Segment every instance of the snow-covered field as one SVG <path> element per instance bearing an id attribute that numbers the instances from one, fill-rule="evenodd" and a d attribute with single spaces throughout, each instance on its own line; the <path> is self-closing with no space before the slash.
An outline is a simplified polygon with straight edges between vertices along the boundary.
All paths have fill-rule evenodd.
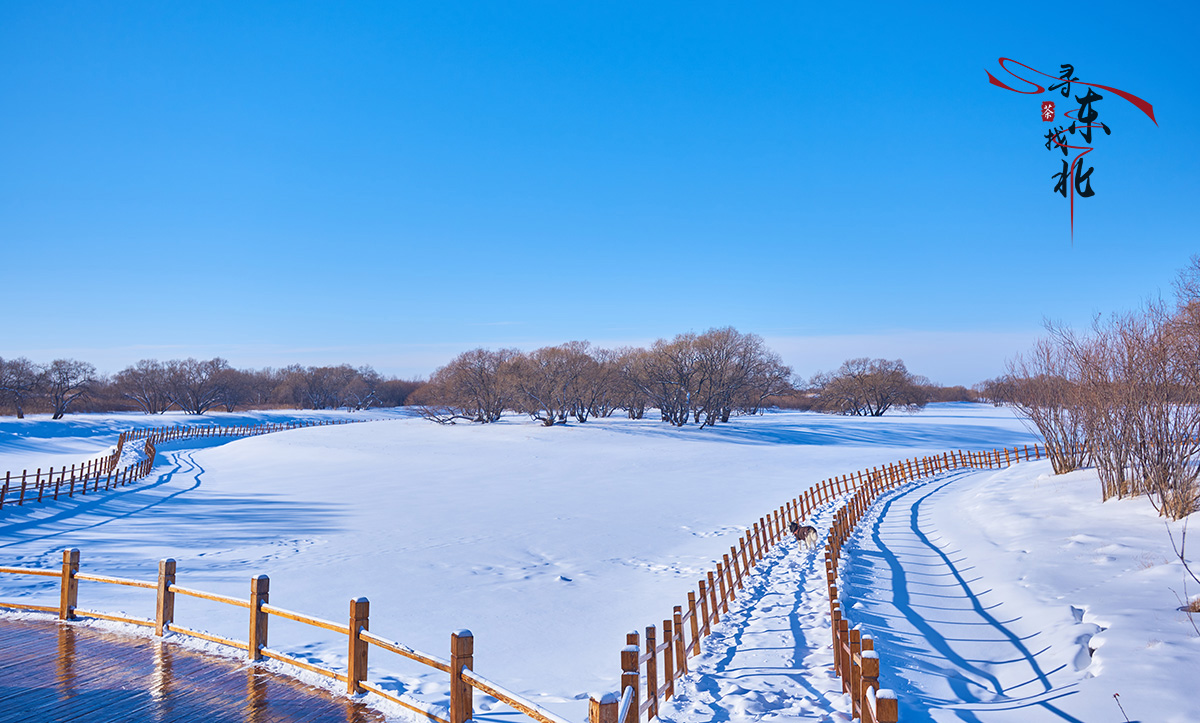
<path id="1" fill-rule="evenodd" d="M 370 424 L 305 429 L 246 439 L 164 444 L 150 478 L 113 493 L 0 511 L 0 562 L 11 565 L 56 566 L 64 547 L 81 548 L 83 570 L 151 580 L 162 556 L 179 560 L 179 584 L 245 598 L 252 574 L 270 574 L 272 604 L 335 620 L 344 619 L 351 597 L 371 599 L 371 631 L 444 658 L 452 631 L 466 626 L 475 633 L 475 670 L 574 720 L 585 717 L 587 692 L 616 690 L 625 631 L 661 621 L 747 525 L 823 478 L 914 455 L 1030 443 L 1034 439 L 1008 411 L 981 405 L 933 405 L 921 415 L 858 419 L 788 412 L 745 418 L 711 429 L 675 429 L 653 420 L 610 419 L 551 429 L 515 417 L 494 425 L 443 426 L 403 417 Z M 974 565 L 965 581 L 983 575 L 1008 619 L 1018 616 L 1043 633 L 1054 655 L 1080 652 L 1072 637 L 1087 624 L 1109 628 L 1091 640 L 1105 641 L 1087 669 L 1099 682 L 1130 674 L 1108 655 L 1132 635 L 1148 649 L 1162 648 L 1162 665 L 1200 669 L 1200 655 L 1168 588 L 1183 585 L 1160 522 L 1133 502 L 1102 505 L 1087 473 L 1041 480 L 1046 468 L 1033 464 L 1003 473 L 974 473 L 943 480 L 912 519 L 926 520 Z M 711 696 L 728 719 L 845 718 L 845 707 L 821 662 L 828 660 L 820 586 L 812 560 L 784 545 L 737 604 L 743 633 L 723 627 L 706 644 L 706 655 L 666 718 L 712 720 Z M 847 571 L 861 586 L 851 594 L 871 599 L 860 613 L 892 626 L 878 635 L 881 649 L 914 677 L 886 681 L 902 693 L 907 719 L 942 720 L 925 710 L 953 694 L 941 690 L 956 659 L 906 628 L 925 607 L 888 612 L 897 585 L 882 556 L 871 554 L 867 533 L 863 563 L 885 567 Z M 65 422 L 0 420 L 0 470 L 76 461 L 110 446 L 118 429 L 165 421 L 138 415 L 87 415 Z M 445 674 L 373 651 L 371 678 L 425 700 L 445 702 Z M 285 621 L 272 621 L 270 646 L 339 668 L 344 665 L 344 638 Z M 179 599 L 175 619 L 182 625 L 245 639 L 242 611 L 203 601 Z M 79 606 L 151 617 L 152 592 L 83 582 Z M 34 600 L 54 598 L 54 582 L 0 575 L 0 597 Z M 1079 699 L 1102 697 L 1103 720 L 1120 720 L 1110 693 L 1078 676 L 1055 672 Z M 775 644 L 785 651 L 748 664 L 736 684 L 714 682 L 735 661 Z M 288 418 L 283 412 L 212 416 L 211 421 Z M 899 500 L 877 522 L 884 532 L 899 525 Z M 1187 712 L 1186 687 L 1157 698 Z M 963 720 L 991 720 L 992 709 L 949 714 Z M 1089 574 L 1102 575 L 1087 595 L 1075 593 Z M 1134 690 L 1112 684 L 1122 701 L 1138 702 Z M 1079 499 L 1046 495 L 1066 484 Z M 1157 719 L 1142 707 L 1131 718 Z M 1077 624 L 1069 607 L 1085 611 Z M 1073 557 L 1083 549 L 1089 568 Z M 1159 659 L 1140 657 L 1149 670 Z"/>

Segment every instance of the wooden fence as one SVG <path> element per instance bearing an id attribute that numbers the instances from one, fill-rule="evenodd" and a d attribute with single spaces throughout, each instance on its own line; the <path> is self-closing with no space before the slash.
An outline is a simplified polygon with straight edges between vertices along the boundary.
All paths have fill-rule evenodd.
<path id="1" fill-rule="evenodd" d="M 0 573 L 59 578 L 58 605 L 42 605 L 0 601 L 0 608 L 56 613 L 61 620 L 90 618 L 150 627 L 156 636 L 173 633 L 243 650 L 251 660 L 273 659 L 345 683 L 348 694 L 369 691 L 439 723 L 464 723 L 473 717 L 473 689 L 488 694 L 541 723 L 570 723 L 553 713 L 473 671 L 474 638 L 469 629 L 452 632 L 448 659 L 419 651 L 369 631 L 369 601 L 365 598 L 351 599 L 346 623 L 331 621 L 270 604 L 270 580 L 265 574 L 251 578 L 249 596 L 245 599 L 193 589 L 178 584 L 176 560 L 160 560 L 157 580 L 138 580 L 81 572 L 79 549 L 63 550 L 61 570 L 0 566 Z M 368 672 L 369 651 L 372 647 L 412 660 L 450 675 L 449 711 L 411 698 L 403 698 L 369 681 Z M 308 662 L 269 646 L 269 621 L 272 616 L 343 634 L 347 641 L 347 668 L 335 670 Z M 245 610 L 248 634 L 245 642 L 186 627 L 175 622 L 175 596 L 198 598 Z M 83 581 L 156 590 L 154 617 L 140 618 L 79 608 L 79 582 Z"/>
<path id="2" fill-rule="evenodd" d="M 0 566 L 0 573 L 60 577 L 59 605 L 53 606 L 0 602 L 0 608 L 54 612 L 63 620 L 87 617 L 152 627 L 156 636 L 169 631 L 246 651 L 250 660 L 273 659 L 346 683 L 348 693 L 371 692 L 439 723 L 465 723 L 473 716 L 472 689 L 488 694 L 541 723 L 567 723 L 564 719 L 473 671 L 474 637 L 468 629 L 451 633 L 450 659 L 439 658 L 369 632 L 369 603 L 366 598 L 351 599 L 348 620 L 344 625 L 269 604 L 269 579 L 265 574 L 252 578 L 248 600 L 178 586 L 175 560 L 160 560 L 158 581 L 140 581 L 79 572 L 80 552 L 64 549 L 61 571 Z M 701 654 L 701 642 L 729 611 L 729 604 L 744 587 L 744 579 L 773 548 L 787 538 L 789 522 L 803 522 L 822 505 L 845 500 L 831 524 L 825 550 L 835 668 L 852 703 L 854 715 L 865 723 L 898 723 L 898 699 L 893 691 L 879 688 L 880 659 L 871 637 L 849 623 L 839 597 L 837 584 L 843 547 L 875 500 L 882 494 L 907 483 L 957 468 L 1003 468 L 1022 460 L 1042 459 L 1042 449 L 1037 446 L 978 452 L 960 451 L 904 460 L 824 480 L 755 522 L 687 595 L 687 604 L 674 606 L 671 617 L 663 619 L 661 637 L 655 625 L 646 626 L 644 643 L 638 631 L 629 632 L 621 652 L 621 693 L 591 697 L 589 723 L 636 723 L 657 718 L 660 705 L 674 696 L 676 679 L 688 672 L 688 658 Z M 417 700 L 401 698 L 369 681 L 367 663 L 371 645 L 449 674 L 450 696 L 448 712 Z M 271 615 L 347 635 L 348 657 L 346 672 L 330 670 L 268 647 L 268 621 Z M 175 595 L 194 597 L 249 610 L 248 643 L 174 624 Z M 154 620 L 77 609 L 79 580 L 152 589 L 158 591 Z M 146 439 L 143 477 L 152 465 L 156 443 L 191 437 L 248 436 L 301 427 L 340 423 L 350 420 L 239 427 L 177 427 L 134 431 L 121 436 L 114 461 L 126 440 Z"/>
<path id="3" fill-rule="evenodd" d="M 628 633 L 621 654 L 621 690 L 632 699 L 628 718 L 620 717 L 620 723 L 655 719 L 660 705 L 674 696 L 676 679 L 688 672 L 688 658 L 700 654 L 702 641 L 728 612 L 728 604 L 743 588 L 744 578 L 774 546 L 787 538 L 789 522 L 803 523 L 815 510 L 830 502 L 845 499 L 845 505 L 835 514 L 826 543 L 826 569 L 829 585 L 835 668 L 852 700 L 855 714 L 865 723 L 897 723 L 899 703 L 893 691 L 879 689 L 879 657 L 870 635 L 862 635 L 857 627 L 851 629 L 838 601 L 836 578 L 842 546 L 876 498 L 884 492 L 913 481 L 956 468 L 1002 468 L 1021 460 L 1042 459 L 1043 450 L 1037 446 L 976 452 L 947 452 L 942 455 L 908 459 L 822 481 L 763 517 L 746 530 L 710 572 L 698 581 L 696 590 L 687 593 L 687 604 L 674 606 L 671 617 L 662 620 L 661 635 L 656 625 L 644 627 L 644 642 L 638 630 Z M 608 696 L 607 709 L 615 711 L 614 696 Z M 605 722 L 618 723 L 616 711 Z M 593 709 L 605 707 L 593 699 Z"/>
<path id="4" fill-rule="evenodd" d="M 43 502 L 48 498 L 56 501 L 62 493 L 69 498 L 79 494 L 83 495 L 126 485 L 148 475 L 154 463 L 157 445 L 178 440 L 223 437 L 247 437 L 300 428 L 354 423 L 363 420 L 320 420 L 233 426 L 203 425 L 169 426 L 129 430 L 119 434 L 115 452 L 67 467 L 63 466 L 56 472 L 52 467 L 45 472 L 39 467 L 32 476 L 25 469 L 19 474 L 6 471 L 0 491 L 0 510 L 7 504 L 23 505 L 29 502 Z M 144 457 L 139 463 L 118 467 L 126 444 L 144 439 Z"/>

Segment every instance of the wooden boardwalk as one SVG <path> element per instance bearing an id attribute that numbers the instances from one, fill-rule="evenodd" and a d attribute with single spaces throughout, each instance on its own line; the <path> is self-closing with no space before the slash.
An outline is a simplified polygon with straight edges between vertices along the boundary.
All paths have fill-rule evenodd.
<path id="1" fill-rule="evenodd" d="M 332 721 L 339 723 L 382 723 L 386 718 L 366 705 L 252 666 L 246 661 L 210 655 L 169 642 L 51 621 L 0 618 L 0 722 L 34 723 L 61 721 L 164 723 L 170 722 L 309 723 Z"/>

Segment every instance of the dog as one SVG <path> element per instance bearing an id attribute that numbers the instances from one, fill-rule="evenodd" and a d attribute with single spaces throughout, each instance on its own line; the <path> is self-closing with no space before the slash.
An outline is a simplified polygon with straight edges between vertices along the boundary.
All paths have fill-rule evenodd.
<path id="1" fill-rule="evenodd" d="M 799 543 L 805 547 L 810 548 L 816 545 L 818 537 L 816 528 L 809 526 L 802 526 L 796 521 L 789 522 L 789 529 Z"/>

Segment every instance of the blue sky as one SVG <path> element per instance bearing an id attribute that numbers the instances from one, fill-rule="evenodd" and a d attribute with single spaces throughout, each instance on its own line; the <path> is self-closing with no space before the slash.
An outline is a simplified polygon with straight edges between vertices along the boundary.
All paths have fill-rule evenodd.
<path id="1" fill-rule="evenodd" d="M 578 338 L 612 346 L 726 325 L 763 335 L 804 376 L 856 355 L 903 357 L 911 369 L 945 383 L 972 383 L 1002 371 L 1003 358 L 1036 336 L 1045 317 L 1078 324 L 1169 290 L 1173 276 L 1200 247 L 1197 229 L 1200 10 L 1195 3 L 1107 6 L 881 4 L 727 3 L 41 3 L 0 1 L 0 261 L 5 293 L 0 321 L 0 356 L 79 356 L 112 373 L 142 357 L 223 356 L 238 366 L 350 362 L 404 375 L 426 374 L 458 352 L 476 346 L 531 348 Z M 1052 73 L 1069 61 L 1081 79 L 1130 91 L 1154 104 L 1159 126 L 1115 96 L 1095 105 L 1113 132 L 1094 140 L 1093 198 L 1077 200 L 1073 242 L 1065 199 L 1051 192 L 1059 158 L 1045 149 L 1038 97 L 1018 95 L 987 84 L 1003 55 Z"/>

